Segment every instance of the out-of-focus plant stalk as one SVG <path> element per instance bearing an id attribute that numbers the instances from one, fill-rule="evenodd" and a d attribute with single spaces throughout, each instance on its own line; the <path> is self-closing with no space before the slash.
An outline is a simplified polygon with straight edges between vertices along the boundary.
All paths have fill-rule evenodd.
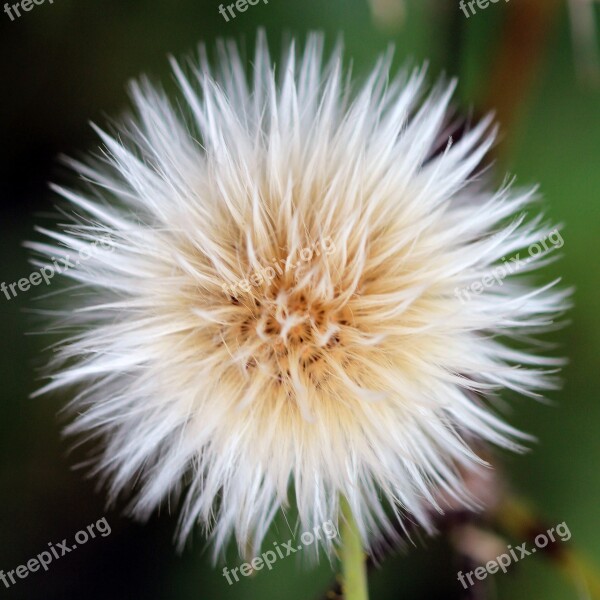
<path id="1" fill-rule="evenodd" d="M 600 576 L 598 572 L 585 558 L 580 555 L 571 547 L 565 543 L 559 546 L 553 545 L 540 550 L 556 567 L 560 571 L 590 598 L 594 600 L 600 600 Z M 518 540 L 525 540 L 534 538 L 538 534 L 547 532 L 548 528 L 528 505 L 523 501 L 514 497 L 507 497 L 499 506 L 495 514 L 495 520 L 497 524 L 505 533 Z"/>
<path id="2" fill-rule="evenodd" d="M 593 4 L 594 0 L 569 0 L 568 3 L 571 21 L 573 44 L 576 64 L 579 78 L 582 83 L 596 86 L 600 85 L 600 55 L 597 40 L 597 28 L 595 20 L 595 13 Z"/>
<path id="3" fill-rule="evenodd" d="M 543 61 L 548 39 L 562 4 L 561 0 L 519 0 L 505 5 L 506 17 L 498 45 L 495 49 L 488 84 L 480 106 L 484 109 L 494 109 L 502 128 L 510 133 L 535 82 L 537 74 Z"/>

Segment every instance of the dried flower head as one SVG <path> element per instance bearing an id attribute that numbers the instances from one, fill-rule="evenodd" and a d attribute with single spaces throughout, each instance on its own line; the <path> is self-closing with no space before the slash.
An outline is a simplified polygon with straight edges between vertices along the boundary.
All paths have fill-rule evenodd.
<path id="1" fill-rule="evenodd" d="M 63 313 L 72 333 L 57 350 L 50 382 L 41 391 L 78 386 L 71 408 L 76 415 L 67 432 L 101 439 L 95 470 L 105 478 L 112 501 L 125 491 L 133 493 L 132 514 L 145 518 L 168 497 L 182 497 L 179 541 L 184 542 L 197 522 L 209 528 L 219 551 L 233 534 L 241 548 L 258 548 L 277 510 L 288 505 L 288 490 L 293 489 L 301 525 L 307 530 L 338 515 L 340 496 L 347 498 L 364 539 L 393 530 L 392 522 L 407 515 L 428 527 L 432 508 L 443 510 L 437 498 L 470 503 L 459 470 L 485 468 L 472 447 L 478 440 L 517 450 L 520 434 L 500 419 L 491 405 L 502 388 L 533 396 L 554 385 L 549 373 L 559 362 L 518 348 L 519 340 L 547 328 L 564 307 L 566 294 L 550 285 L 534 288 L 514 273 L 497 278 L 508 257 L 548 235 L 549 225 L 523 214 L 535 195 L 506 185 L 492 192 L 480 170 L 495 135 L 487 118 L 453 143 L 445 130 L 453 85 L 441 84 L 425 95 L 423 69 L 389 78 L 391 56 L 382 57 L 365 84 L 355 89 L 344 72 L 340 47 L 324 62 L 322 37 L 311 34 L 301 54 L 290 44 L 276 70 L 261 35 L 249 78 L 234 44 L 219 44 L 218 68 L 212 69 L 202 48 L 199 62 L 173 68 L 186 102 L 184 111 L 176 110 L 162 91 L 144 81 L 131 86 L 136 111 L 113 135 L 97 130 L 105 146 L 101 156 L 71 165 L 89 184 L 89 191 L 56 190 L 74 206 L 79 216 L 60 233 L 44 230 L 53 242 L 30 245 L 48 259 L 91 248 L 96 239 L 108 236 L 108 242 L 65 274 L 87 293 L 74 296 L 75 307 Z M 497 283 L 466 297 L 458 291 L 496 275 Z M 520 272 L 531 271 L 546 261 L 538 254 Z"/>

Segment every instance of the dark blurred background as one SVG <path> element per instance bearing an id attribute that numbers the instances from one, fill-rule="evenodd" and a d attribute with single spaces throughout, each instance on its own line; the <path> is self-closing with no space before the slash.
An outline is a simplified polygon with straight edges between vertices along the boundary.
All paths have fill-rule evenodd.
<path id="1" fill-rule="evenodd" d="M 598 239 L 600 219 L 600 96 L 595 60 L 598 43 L 589 24 L 599 21 L 599 6 L 573 0 L 573 7 L 557 0 L 514 0 L 492 4 L 466 19 L 455 0 L 327 0 L 268 0 L 225 22 L 218 11 L 219 0 L 59 0 L 47 1 L 13 21 L 0 12 L 0 198 L 0 281 L 12 282 L 32 272 L 22 241 L 34 238 L 33 226 L 53 210 L 55 199 L 47 188 L 48 181 L 71 181 L 57 159 L 58 154 L 78 155 L 98 145 L 88 121 L 103 123 L 127 109 L 126 81 L 144 72 L 172 87 L 166 54 L 179 56 L 193 52 L 198 41 L 227 35 L 245 42 L 251 51 L 257 27 L 265 26 L 276 57 L 284 35 L 304 36 L 311 28 L 326 31 L 330 42 L 341 32 L 355 73 L 363 74 L 390 42 L 397 44 L 396 63 L 429 61 L 432 79 L 443 73 L 460 76 L 457 109 L 474 115 L 496 106 L 501 124 L 502 142 L 497 154 L 499 182 L 507 171 L 518 175 L 518 184 L 540 183 L 550 217 L 565 224 L 563 259 L 549 268 L 546 277 L 559 276 L 577 288 L 570 326 L 551 335 L 570 359 L 563 390 L 551 395 L 552 407 L 521 400 L 513 404 L 512 422 L 540 438 L 533 452 L 523 457 L 505 457 L 507 477 L 519 492 L 530 499 L 551 525 L 567 521 L 576 547 L 600 567 L 600 483 L 599 468 L 600 313 L 598 299 Z M 26 311 L 36 307 L 35 290 L 8 301 L 1 295 L 0 484 L 0 570 L 9 571 L 105 515 L 113 532 L 95 539 L 6 590 L 0 582 L 0 598 L 38 600 L 67 599 L 265 599 L 309 600 L 323 597 L 334 575 L 329 564 L 304 568 L 292 557 L 277 562 L 272 570 L 228 587 L 219 567 L 213 570 L 200 532 L 181 556 L 176 553 L 171 541 L 177 519 L 166 511 L 142 526 L 104 507 L 104 495 L 74 466 L 81 458 L 62 438 L 59 411 L 68 398 L 28 399 L 35 388 L 49 338 L 29 334 L 40 327 Z M 446 538 L 422 538 L 411 551 L 390 557 L 370 576 L 371 596 L 374 600 L 462 598 L 453 556 Z M 547 561 L 534 557 L 490 579 L 489 598 L 563 600 L 578 594 Z M 290 532 L 280 520 L 271 540 L 286 541 Z M 240 563 L 233 552 L 228 566 Z"/>

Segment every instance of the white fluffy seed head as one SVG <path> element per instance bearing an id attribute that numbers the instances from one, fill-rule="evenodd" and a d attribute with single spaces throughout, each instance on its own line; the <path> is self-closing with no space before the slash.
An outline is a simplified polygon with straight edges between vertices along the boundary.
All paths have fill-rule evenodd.
<path id="1" fill-rule="evenodd" d="M 87 192 L 56 188 L 78 214 L 60 233 L 44 230 L 52 241 L 29 245 L 46 259 L 87 251 L 91 256 L 65 273 L 80 291 L 62 317 L 72 333 L 56 351 L 49 382 L 41 391 L 77 386 L 69 433 L 101 439 L 95 470 L 107 484 L 110 500 L 132 491 L 131 513 L 144 519 L 168 498 L 181 498 L 180 544 L 198 522 L 208 529 L 218 553 L 234 535 L 241 550 L 256 553 L 276 512 L 287 505 L 293 488 L 301 532 L 338 517 L 340 496 L 347 498 L 366 544 L 379 534 L 393 535 L 395 521 L 409 517 L 429 528 L 433 509 L 444 511 L 443 498 L 473 505 L 459 472 L 486 468 L 472 448 L 479 440 L 518 450 L 523 436 L 497 417 L 490 403 L 503 388 L 532 396 L 554 385 L 549 374 L 559 362 L 518 347 L 527 336 L 547 329 L 565 305 L 567 294 L 551 285 L 535 287 L 513 272 L 467 297 L 458 291 L 491 275 L 509 257 L 545 237 L 551 228 L 540 219 L 522 217 L 535 194 L 506 185 L 492 192 L 478 170 L 495 137 L 488 118 L 453 143 L 444 135 L 453 85 L 441 85 L 425 95 L 423 69 L 389 78 L 390 56 L 382 57 L 363 86 L 354 88 L 344 73 L 340 48 L 324 61 L 322 36 L 310 35 L 301 53 L 291 43 L 276 69 L 272 65 L 263 36 L 259 35 L 251 75 L 247 75 L 235 45 L 220 43 L 218 66 L 212 69 L 202 47 L 199 61 L 172 65 L 185 102 L 176 110 L 162 91 L 144 81 L 131 86 L 136 112 L 113 135 L 97 130 L 104 144 L 100 157 L 70 164 L 89 183 Z M 523 269 L 530 272 L 546 261 L 538 256 Z"/>

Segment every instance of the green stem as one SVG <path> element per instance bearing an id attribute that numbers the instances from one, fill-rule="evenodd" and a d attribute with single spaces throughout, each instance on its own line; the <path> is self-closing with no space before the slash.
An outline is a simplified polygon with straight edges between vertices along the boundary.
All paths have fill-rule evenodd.
<path id="1" fill-rule="evenodd" d="M 349 505 L 345 498 L 341 498 L 342 517 L 341 530 L 341 543 L 340 556 L 342 567 L 342 574 L 343 580 L 342 587 L 345 600 L 368 600 L 367 572 L 365 558 L 365 553 L 362 547 L 362 541 L 356 523 Z"/>

